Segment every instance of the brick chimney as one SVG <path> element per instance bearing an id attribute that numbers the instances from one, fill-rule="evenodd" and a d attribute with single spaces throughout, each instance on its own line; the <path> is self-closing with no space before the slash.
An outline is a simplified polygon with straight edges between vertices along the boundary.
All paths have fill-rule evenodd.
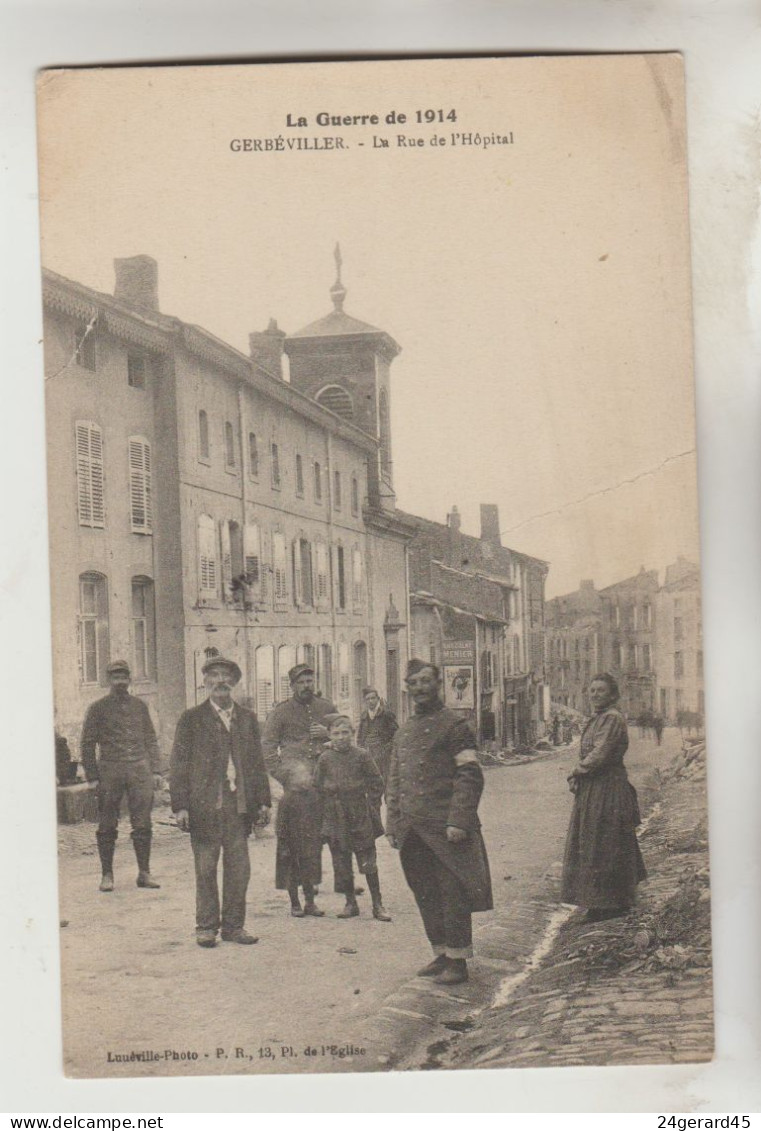
<path id="1" fill-rule="evenodd" d="M 498 506 L 491 504 L 480 504 L 481 540 L 496 546 L 501 546 L 501 538 Z"/>
<path id="2" fill-rule="evenodd" d="M 250 355 L 252 360 L 273 376 L 283 379 L 283 367 L 282 363 L 284 343 L 286 336 L 285 332 L 280 330 L 275 319 L 270 319 L 267 329 L 262 332 L 252 332 L 249 336 Z"/>
<path id="3" fill-rule="evenodd" d="M 453 505 L 451 512 L 447 516 L 447 525 L 453 532 L 459 532 L 461 527 L 461 517 L 457 505 Z"/>
<path id="4" fill-rule="evenodd" d="M 146 254 L 114 260 L 115 280 L 114 297 L 128 305 L 159 311 L 158 288 L 158 266 L 156 260 Z"/>

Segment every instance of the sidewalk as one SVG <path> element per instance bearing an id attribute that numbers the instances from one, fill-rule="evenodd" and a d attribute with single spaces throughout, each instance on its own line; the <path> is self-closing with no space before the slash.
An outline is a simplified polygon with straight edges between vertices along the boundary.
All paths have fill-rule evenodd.
<path id="1" fill-rule="evenodd" d="M 421 1049 L 399 1068 L 444 1068 L 562 1066 L 700 1062 L 712 1058 L 713 1027 L 707 839 L 705 817 L 705 751 L 688 763 L 684 757 L 662 777 L 657 799 L 639 834 L 650 878 L 641 886 L 638 906 L 627 919 L 585 925 L 577 911 L 560 906 L 549 920 L 544 939 L 521 974 L 504 977 L 488 1006 L 449 1020 L 447 1036 Z M 543 901 L 536 900 L 510 911 L 517 930 L 524 919 L 538 912 Z M 509 931 L 510 925 L 503 921 L 500 928 Z"/>

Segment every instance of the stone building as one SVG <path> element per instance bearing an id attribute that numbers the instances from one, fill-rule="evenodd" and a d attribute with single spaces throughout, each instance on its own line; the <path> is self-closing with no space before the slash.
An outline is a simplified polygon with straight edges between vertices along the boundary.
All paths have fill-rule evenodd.
<path id="1" fill-rule="evenodd" d="M 680 556 L 677 562 L 667 567 L 664 584 L 657 595 L 656 634 L 657 710 L 668 723 L 676 724 L 681 720 L 696 723 L 703 722 L 704 712 L 702 614 L 699 567 Z M 694 718 L 686 719 L 685 712 Z"/>
<path id="2" fill-rule="evenodd" d="M 106 663 L 116 655 L 130 659 L 134 692 L 146 700 L 156 720 L 165 754 L 179 713 L 202 696 L 201 666 L 215 650 L 236 659 L 244 673 L 240 693 L 263 716 L 288 693 L 287 671 L 298 659 L 313 662 L 322 693 L 356 716 L 363 685 L 373 682 L 395 710 L 402 710 L 401 678 L 408 649 L 407 542 L 415 528 L 394 509 L 390 428 L 390 364 L 400 349 L 389 335 L 346 315 L 340 273 L 331 293 L 334 308 L 325 318 L 289 337 L 274 324 L 251 336 L 248 357 L 202 329 L 159 312 L 157 264 L 147 256 L 115 261 L 116 287 L 112 297 L 47 271 L 43 275 L 55 701 L 59 730 L 76 741 L 88 703 L 104 693 Z M 283 378 L 283 353 L 290 359 L 290 382 Z"/>
<path id="3" fill-rule="evenodd" d="M 644 712 L 655 710 L 655 685 L 656 600 L 659 586 L 658 570 L 646 571 L 643 566 L 637 575 L 599 590 L 602 612 L 601 650 L 600 657 L 602 670 L 610 671 L 618 680 L 621 693 L 621 709 L 630 718 L 637 718 Z"/>
<path id="4" fill-rule="evenodd" d="M 463 534 L 458 510 L 454 506 L 445 524 L 409 515 L 417 530 L 409 548 L 412 649 L 417 656 L 432 660 L 443 668 L 446 704 L 470 716 L 482 738 L 494 737 L 503 747 L 527 744 L 544 734 L 550 699 L 544 666 L 544 588 L 548 567 L 547 563 L 501 546 L 498 509 L 491 505 L 481 505 L 481 537 Z"/>
<path id="5" fill-rule="evenodd" d="M 547 671 L 553 703 L 562 704 L 583 713 L 588 711 L 588 687 L 593 675 L 602 669 L 602 602 L 592 580 L 581 580 L 578 591 L 548 600 L 545 607 Z"/>

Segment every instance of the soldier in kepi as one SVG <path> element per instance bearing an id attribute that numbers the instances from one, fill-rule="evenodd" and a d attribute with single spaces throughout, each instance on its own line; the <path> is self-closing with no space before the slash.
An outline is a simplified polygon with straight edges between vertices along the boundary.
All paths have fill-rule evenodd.
<path id="1" fill-rule="evenodd" d="M 467 959 L 472 957 L 472 912 L 490 910 L 493 905 L 488 861 L 476 811 L 484 783 L 472 731 L 458 713 L 445 707 L 440 697 L 441 685 L 439 669 L 433 664 L 413 658 L 408 665 L 405 684 L 414 703 L 414 713 L 395 734 L 387 793 L 387 833 L 390 844 L 399 850 L 405 878 L 414 894 L 435 958 L 417 973 L 448 986 L 468 980 Z"/>
<path id="2" fill-rule="evenodd" d="M 151 813 L 154 790 L 163 786 L 157 739 L 147 706 L 142 700 L 129 693 L 130 669 L 125 660 L 116 660 L 107 666 L 107 675 L 111 690 L 109 694 L 90 705 L 85 718 L 81 740 L 81 758 L 88 782 L 97 782 L 99 821 L 96 835 L 102 870 L 100 892 L 114 891 L 113 863 L 121 803 L 126 793 L 132 829 L 132 839 L 138 867 L 137 887 L 157 889 L 161 886 L 151 877 L 150 856 L 152 833 Z"/>
<path id="3" fill-rule="evenodd" d="M 315 905 L 315 889 L 321 882 L 322 837 L 321 828 L 321 798 L 314 785 L 314 770 L 329 736 L 324 717 L 337 713 L 335 706 L 327 699 L 315 694 L 315 675 L 312 667 L 305 663 L 295 665 L 288 673 L 293 697 L 275 706 L 266 719 L 262 740 L 265 762 L 270 773 L 283 786 L 284 794 L 277 807 L 276 889 L 289 892 L 292 916 L 300 918 L 325 914 Z M 304 891 L 304 907 L 300 903 L 299 888 Z"/>

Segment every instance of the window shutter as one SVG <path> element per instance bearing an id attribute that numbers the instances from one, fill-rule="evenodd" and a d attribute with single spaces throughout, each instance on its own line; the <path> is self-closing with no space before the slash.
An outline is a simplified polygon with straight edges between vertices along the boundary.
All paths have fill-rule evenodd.
<path id="1" fill-rule="evenodd" d="M 129 438 L 129 469 L 131 528 L 133 532 L 147 534 L 152 532 L 151 462 L 150 443 L 140 438 Z"/>
<path id="2" fill-rule="evenodd" d="M 230 599 L 232 595 L 232 559 L 231 550 L 230 529 L 228 521 L 226 519 L 220 523 L 220 528 L 221 548 L 223 599 Z"/>
<path id="3" fill-rule="evenodd" d="M 304 603 L 302 566 L 301 559 L 301 543 L 297 538 L 292 544 L 293 581 L 294 603 L 300 605 Z"/>
<path id="4" fill-rule="evenodd" d="M 260 529 L 257 524 L 247 524 L 244 529 L 244 569 L 249 587 L 259 586 L 261 578 L 261 548 Z"/>
<path id="5" fill-rule="evenodd" d="M 78 519 L 80 525 L 101 528 L 105 527 L 103 450 L 101 429 L 97 424 L 87 421 L 78 421 L 76 425 L 76 458 Z"/>

